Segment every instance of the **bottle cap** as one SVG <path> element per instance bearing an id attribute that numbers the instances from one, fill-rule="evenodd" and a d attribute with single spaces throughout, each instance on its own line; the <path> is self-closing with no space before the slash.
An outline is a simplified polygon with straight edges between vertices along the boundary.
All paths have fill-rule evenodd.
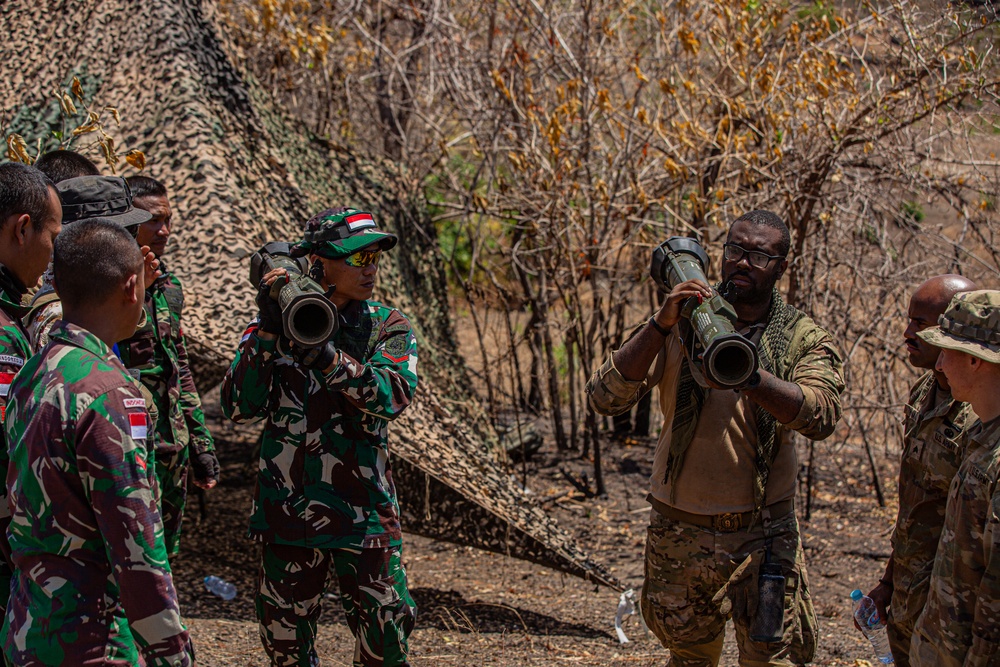
<path id="1" fill-rule="evenodd" d="M 851 592 L 850 596 L 853 601 L 856 601 L 863 597 L 863 593 L 858 589 L 856 589 Z"/>

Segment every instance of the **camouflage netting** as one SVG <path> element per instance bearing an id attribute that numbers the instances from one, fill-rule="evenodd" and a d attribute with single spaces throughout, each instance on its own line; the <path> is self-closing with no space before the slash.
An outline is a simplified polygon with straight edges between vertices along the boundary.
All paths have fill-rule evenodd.
<path id="1" fill-rule="evenodd" d="M 614 586 L 619 583 L 591 559 L 539 508 L 526 499 L 493 454 L 495 435 L 472 396 L 452 334 L 442 269 L 433 262 L 436 234 L 415 194 L 420 189 L 390 165 L 368 165 L 343 149 L 317 142 L 272 107 L 268 99 L 235 67 L 212 4 L 193 0 L 82 0 L 75 2 L 18 0 L 0 3 L 0 20 L 6 36 L 0 49 L 5 73 L 0 82 L 0 98 L 7 126 L 32 142 L 64 129 L 54 91 L 78 76 L 90 101 L 119 107 L 123 117 L 119 146 L 143 150 L 150 161 L 146 172 L 169 185 L 176 222 L 167 261 L 187 286 L 186 330 L 200 387 L 204 390 L 220 381 L 253 308 L 246 258 L 267 240 L 296 238 L 299 225 L 314 212 L 332 204 L 352 204 L 369 210 L 400 237 L 400 245 L 383 267 L 378 297 L 411 315 L 420 337 L 421 385 L 416 402 L 392 428 L 392 446 L 405 527 L 410 531 L 524 558 Z"/>

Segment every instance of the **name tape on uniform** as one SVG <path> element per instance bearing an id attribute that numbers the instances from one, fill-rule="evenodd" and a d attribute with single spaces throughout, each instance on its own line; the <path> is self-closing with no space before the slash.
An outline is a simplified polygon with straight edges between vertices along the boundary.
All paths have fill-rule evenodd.
<path id="1" fill-rule="evenodd" d="M 0 363 L 5 364 L 13 365 L 18 367 L 22 367 L 26 361 L 23 358 L 16 356 L 4 354 L 0 354 Z"/>
<path id="2" fill-rule="evenodd" d="M 145 399 L 140 397 L 141 398 L 128 398 L 124 399 L 124 408 L 145 408 L 146 404 Z"/>

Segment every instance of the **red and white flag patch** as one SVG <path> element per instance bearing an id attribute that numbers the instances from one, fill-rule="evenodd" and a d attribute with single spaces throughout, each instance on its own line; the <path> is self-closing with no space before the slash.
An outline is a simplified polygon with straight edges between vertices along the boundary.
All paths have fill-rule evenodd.
<path id="1" fill-rule="evenodd" d="M 10 387 L 15 375 L 14 373 L 4 372 L 0 372 L 0 398 L 5 398 L 9 395 Z"/>
<path id="2" fill-rule="evenodd" d="M 145 412 L 138 413 L 134 412 L 128 413 L 131 436 L 134 440 L 145 440 L 147 437 L 148 424 L 147 426 L 147 416 Z"/>
<path id="3" fill-rule="evenodd" d="M 369 213 L 358 213 L 347 217 L 345 220 L 350 231 L 353 232 L 361 229 L 372 228 L 376 226 L 374 219 Z"/>

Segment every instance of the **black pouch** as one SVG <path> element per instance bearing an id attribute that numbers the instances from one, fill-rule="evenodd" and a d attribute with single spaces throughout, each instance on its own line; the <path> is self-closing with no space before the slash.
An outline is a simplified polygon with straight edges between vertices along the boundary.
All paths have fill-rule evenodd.
<path id="1" fill-rule="evenodd" d="M 779 563 L 764 562 L 760 567 L 758 575 L 758 602 L 749 637 L 754 641 L 771 643 L 781 641 L 784 627 L 785 595 L 785 588 L 786 578 Z"/>

